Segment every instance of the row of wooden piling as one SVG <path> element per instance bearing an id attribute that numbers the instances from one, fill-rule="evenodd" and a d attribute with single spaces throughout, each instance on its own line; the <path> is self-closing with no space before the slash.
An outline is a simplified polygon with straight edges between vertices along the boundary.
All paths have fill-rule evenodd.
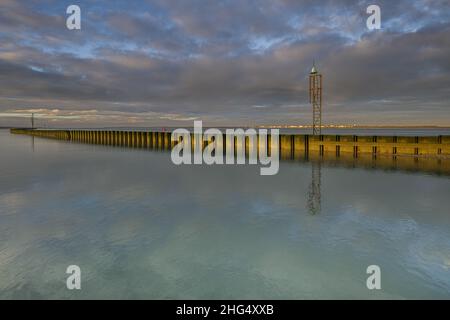
<path id="1" fill-rule="evenodd" d="M 319 156 L 330 155 L 339 158 L 341 154 L 352 155 L 356 158 L 361 155 L 384 156 L 402 156 L 425 157 L 434 157 L 441 158 L 450 157 L 450 136 L 416 136 L 412 137 L 404 136 L 368 136 L 346 135 L 323 135 L 319 136 L 303 135 L 280 135 L 280 148 L 282 157 L 290 156 L 294 158 L 304 154 L 321 155 Z"/>
<path id="2" fill-rule="evenodd" d="M 155 132 L 133 131 L 105 131 L 101 130 L 99 131 L 85 130 L 69 131 L 71 141 L 95 144 L 140 148 L 148 148 L 169 149 L 172 147 L 171 138 L 171 132 Z"/>
<path id="3" fill-rule="evenodd" d="M 446 158 L 450 157 L 450 136 L 439 136 L 415 137 L 336 135 L 323 135 L 319 136 L 286 134 L 280 134 L 279 151 L 282 158 L 297 158 L 312 155 L 341 157 L 341 154 L 350 155 L 356 158 L 362 155 L 370 155 L 427 157 Z M 161 149 L 170 150 L 177 142 L 171 140 L 171 132 L 153 131 L 94 130 L 54 130 L 32 129 L 11 129 L 11 133 L 22 134 L 92 144 L 138 148 Z M 193 147 L 196 143 L 202 143 L 202 147 L 206 146 L 208 142 L 203 142 L 203 137 L 191 133 L 191 142 Z M 235 146 L 244 148 L 247 155 L 252 141 L 246 136 L 244 142 L 245 146 L 239 146 L 239 141 L 235 139 Z M 270 153 L 270 134 L 269 134 L 268 149 Z M 260 142 L 258 137 L 258 148 Z M 224 144 L 226 140 L 224 136 Z"/>

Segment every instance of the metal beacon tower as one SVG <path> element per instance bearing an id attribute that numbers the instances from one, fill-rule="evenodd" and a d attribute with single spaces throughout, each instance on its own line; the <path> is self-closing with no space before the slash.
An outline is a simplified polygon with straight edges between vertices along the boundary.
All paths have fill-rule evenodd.
<path id="1" fill-rule="evenodd" d="M 309 91 L 310 103 L 312 104 L 313 114 L 313 136 L 321 136 L 322 118 L 322 75 L 318 71 L 314 62 L 309 77 Z M 317 162 L 312 162 L 311 186 L 309 187 L 307 205 L 309 212 L 313 215 L 321 213 L 321 164 L 320 160 Z"/>
<path id="2" fill-rule="evenodd" d="M 322 75 L 318 72 L 314 63 L 309 76 L 309 91 L 310 103 L 312 104 L 313 112 L 313 135 L 321 135 L 322 119 Z"/>

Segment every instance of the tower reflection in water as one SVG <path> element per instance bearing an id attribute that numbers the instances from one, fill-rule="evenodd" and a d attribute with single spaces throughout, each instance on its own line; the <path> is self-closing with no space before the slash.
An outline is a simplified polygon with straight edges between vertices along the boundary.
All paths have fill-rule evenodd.
<path id="1" fill-rule="evenodd" d="M 318 162 L 312 161 L 311 164 L 311 182 L 308 191 L 307 207 L 310 214 L 313 215 L 319 214 L 321 211 L 321 163 L 319 160 Z"/>

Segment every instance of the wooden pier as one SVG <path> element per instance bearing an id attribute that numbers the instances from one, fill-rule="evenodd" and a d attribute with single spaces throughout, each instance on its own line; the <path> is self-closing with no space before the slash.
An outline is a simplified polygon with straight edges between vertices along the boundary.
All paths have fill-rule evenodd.
<path id="1" fill-rule="evenodd" d="M 386 168 L 397 168 L 401 166 L 408 169 L 415 169 L 450 174 L 450 136 L 368 136 L 346 135 L 322 135 L 318 136 L 295 134 L 280 134 L 279 147 L 280 158 L 284 160 L 299 160 L 306 159 L 327 161 L 333 163 L 337 161 L 353 165 L 358 164 L 371 167 L 381 165 Z M 178 142 L 171 140 L 171 131 L 140 131 L 87 129 L 83 130 L 73 130 L 11 129 L 11 133 L 83 143 L 123 147 L 169 150 Z M 244 148 L 247 155 L 251 143 L 248 136 L 240 142 L 236 140 L 235 148 Z M 202 136 L 193 138 L 195 133 L 191 133 L 192 148 L 197 141 L 203 141 L 202 148 L 207 145 Z M 270 143 L 268 143 L 270 152 Z"/>

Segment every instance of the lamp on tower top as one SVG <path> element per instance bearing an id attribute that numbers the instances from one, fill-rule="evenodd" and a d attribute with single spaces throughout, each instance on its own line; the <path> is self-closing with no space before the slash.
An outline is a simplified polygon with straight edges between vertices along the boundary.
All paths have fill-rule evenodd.
<path id="1" fill-rule="evenodd" d="M 322 75 L 318 71 L 314 62 L 313 66 L 309 75 L 309 91 L 310 103 L 312 104 L 313 114 L 313 126 L 312 124 L 313 131 L 313 135 L 321 135 L 322 119 Z"/>

